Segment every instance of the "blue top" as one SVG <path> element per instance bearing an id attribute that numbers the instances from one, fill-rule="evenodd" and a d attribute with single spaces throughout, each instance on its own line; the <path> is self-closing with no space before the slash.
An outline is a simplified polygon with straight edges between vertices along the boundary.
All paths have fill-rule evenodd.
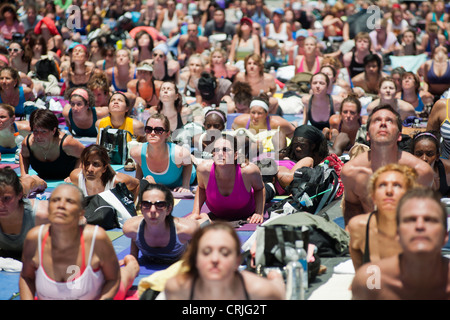
<path id="1" fill-rule="evenodd" d="M 153 177 L 156 183 L 165 185 L 170 188 L 174 188 L 182 186 L 182 178 L 183 166 L 178 167 L 175 161 L 175 150 L 176 144 L 172 143 L 167 143 L 168 147 L 169 157 L 169 162 L 167 168 L 164 172 L 152 172 L 148 167 L 146 161 L 146 157 L 148 142 L 142 144 L 141 155 L 141 166 L 144 178 L 149 175 Z M 190 182 L 191 185 L 193 183 L 196 177 L 196 170 L 193 164 Z"/>
<path id="2" fill-rule="evenodd" d="M 185 251 L 187 246 L 187 243 L 184 244 L 180 242 L 177 234 L 175 224 L 171 215 L 166 219 L 168 219 L 170 230 L 170 239 L 168 245 L 165 247 L 151 247 L 146 243 L 144 233 L 146 222 L 144 218 L 139 226 L 138 233 L 135 241 L 136 245 L 141 252 L 144 260 L 151 263 L 171 264 L 179 260 Z"/>
<path id="3" fill-rule="evenodd" d="M 24 116 L 25 112 L 24 107 L 24 103 L 26 102 L 23 88 L 21 85 L 19 88 L 19 103 L 15 106 L 15 116 L 20 117 Z M 4 103 L 3 102 L 0 94 L 0 103 Z"/>
<path id="4" fill-rule="evenodd" d="M 118 88 L 115 80 L 115 75 L 114 68 L 113 66 L 112 73 L 112 84 L 115 90 L 116 91 L 123 92 L 127 92 L 128 90 L 127 88 L 123 89 L 122 88 Z M 137 72 L 135 68 L 134 76 L 133 79 L 136 79 L 136 74 Z"/>

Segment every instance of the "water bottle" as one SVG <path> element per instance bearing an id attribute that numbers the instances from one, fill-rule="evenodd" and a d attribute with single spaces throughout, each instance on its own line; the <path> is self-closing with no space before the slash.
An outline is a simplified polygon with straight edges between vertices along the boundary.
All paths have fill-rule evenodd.
<path id="1" fill-rule="evenodd" d="M 302 278 L 303 280 L 304 271 L 302 265 L 297 258 L 299 257 L 294 253 L 291 258 L 293 259 L 287 264 L 286 269 L 286 300 L 305 300 L 305 289 Z"/>
<path id="2" fill-rule="evenodd" d="M 304 245 L 303 240 L 298 240 L 294 243 L 296 244 L 296 249 L 298 258 L 298 262 L 302 265 L 303 271 L 303 276 L 302 280 L 303 284 L 303 287 L 306 291 L 308 288 L 308 270 L 307 253 L 305 249 L 304 250 Z"/>
<path id="3" fill-rule="evenodd" d="M 15 141 L 17 148 L 15 152 L 15 163 L 18 164 L 19 164 L 19 156 L 21 152 L 22 144 L 23 139 L 24 141 L 24 137 L 21 135 L 17 133 L 17 135 L 15 135 Z"/>
<path id="4" fill-rule="evenodd" d="M 221 100 L 220 104 L 219 105 L 219 110 L 220 110 L 226 114 L 228 113 L 228 111 L 227 102 L 225 100 Z"/>
<path id="5" fill-rule="evenodd" d="M 143 115 L 144 117 L 143 113 L 145 109 L 145 108 L 142 102 L 140 102 L 137 107 L 137 119 L 141 122 L 143 122 Z"/>
<path id="6" fill-rule="evenodd" d="M 273 76 L 275 79 L 276 77 L 276 72 L 274 67 L 273 65 L 270 69 L 269 74 Z"/>

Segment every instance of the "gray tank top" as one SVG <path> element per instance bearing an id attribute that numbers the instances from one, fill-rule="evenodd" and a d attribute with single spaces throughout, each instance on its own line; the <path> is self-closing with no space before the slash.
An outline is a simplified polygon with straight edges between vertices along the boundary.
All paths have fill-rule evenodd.
<path id="1" fill-rule="evenodd" d="M 29 230 L 35 226 L 35 221 L 36 211 L 38 204 L 39 200 L 36 199 L 33 207 L 29 199 L 23 199 L 24 205 L 24 214 L 21 232 L 18 234 L 5 234 L 0 226 L 0 251 L 8 251 L 21 252 L 22 250 L 24 241 Z"/>

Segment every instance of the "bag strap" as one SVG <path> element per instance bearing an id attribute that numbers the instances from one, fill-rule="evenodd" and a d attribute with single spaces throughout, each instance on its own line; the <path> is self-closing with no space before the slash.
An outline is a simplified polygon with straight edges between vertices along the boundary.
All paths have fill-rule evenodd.
<path id="1" fill-rule="evenodd" d="M 285 261 L 286 252 L 285 247 L 285 243 L 283 233 L 283 227 L 281 226 L 275 226 L 275 231 L 277 239 L 278 245 L 280 249 L 282 256 L 282 261 Z"/>

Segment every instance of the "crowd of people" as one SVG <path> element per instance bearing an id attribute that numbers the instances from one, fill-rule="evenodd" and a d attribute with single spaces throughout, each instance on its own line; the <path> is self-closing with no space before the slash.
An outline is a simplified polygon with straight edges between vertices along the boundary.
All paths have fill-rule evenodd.
<path id="1" fill-rule="evenodd" d="M 297 169 L 328 164 L 339 174 L 339 189 L 334 200 L 341 201 L 344 227 L 350 236 L 349 251 L 356 273 L 352 288 L 355 299 L 449 299 L 449 261 L 440 254 L 448 239 L 446 211 L 439 200 L 450 196 L 450 124 L 448 100 L 450 96 L 450 23 L 449 8 L 443 0 L 414 2 L 390 1 L 324 1 L 282 0 L 275 6 L 263 0 L 170 0 L 42 1 L 4 1 L 0 8 L 0 155 L 16 155 L 18 169 L 0 168 L 0 254 L 23 260 L 19 291 L 22 299 L 123 299 L 139 272 L 139 256 L 151 262 L 171 264 L 181 260 L 188 271 L 167 281 L 165 296 L 169 299 L 285 299 L 284 279 L 275 272 L 264 279 L 237 269 L 241 260 L 240 239 L 228 222 L 263 223 L 265 210 L 275 195 L 287 195 Z M 122 230 L 131 242 L 131 252 L 120 262 L 103 228 L 86 224 L 83 199 L 114 188 L 122 182 L 133 196 L 138 215 L 126 221 Z M 101 133 L 109 128 L 123 130 L 126 134 L 125 173 L 115 171 Z M 193 194 L 194 208 L 182 218 L 173 217 L 174 194 Z M 382 268 L 382 290 L 368 290 L 365 286 L 369 264 Z M 49 180 L 65 181 L 52 191 L 48 200 L 39 200 L 29 195 L 45 191 Z M 259 161 L 266 157 L 275 159 L 269 181 Z M 83 276 L 74 279 L 66 268 L 76 265 Z M 56 99 L 63 106 L 57 113 L 48 107 Z M 70 281 L 78 290 L 66 290 Z M 373 4 L 380 10 L 369 10 Z"/>

